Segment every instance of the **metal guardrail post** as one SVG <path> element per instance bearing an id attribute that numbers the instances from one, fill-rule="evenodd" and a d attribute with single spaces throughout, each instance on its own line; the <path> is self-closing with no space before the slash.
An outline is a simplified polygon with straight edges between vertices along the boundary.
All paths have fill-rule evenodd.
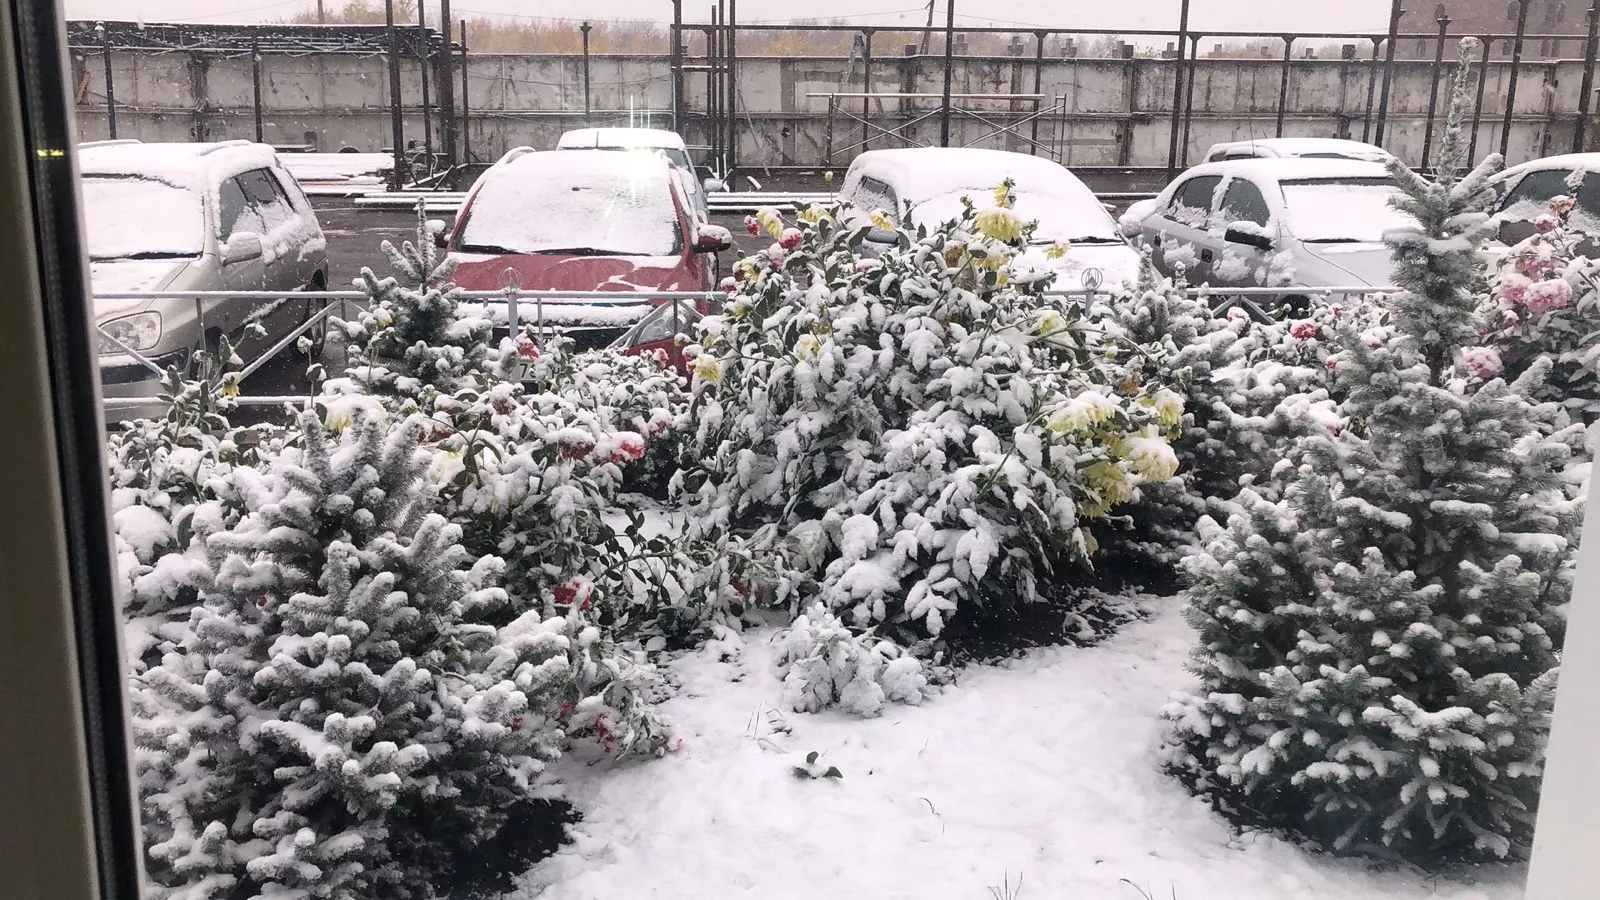
<path id="1" fill-rule="evenodd" d="M 1518 12 L 1511 65 L 1511 70 L 1508 81 L 1506 107 L 1502 123 L 1502 131 L 1499 152 L 1503 157 L 1508 153 L 1523 52 L 1529 6 L 1528 0 L 1521 0 L 1517 4 Z"/>
<path id="2" fill-rule="evenodd" d="M 1045 42 L 1048 32 L 1041 30 L 1035 32 L 1036 48 L 1034 66 L 1033 93 L 1038 94 L 1042 93 L 1042 74 L 1044 62 L 1044 50 Z M 1030 147 L 1030 155 L 1038 155 L 1039 114 L 1040 110 L 1036 102 L 1033 120 L 1031 124 Z"/>
<path id="3" fill-rule="evenodd" d="M 1382 146 L 1390 109 L 1391 91 L 1395 73 L 1397 44 L 1401 18 L 1403 14 L 1402 0 L 1393 0 L 1389 29 L 1386 39 L 1385 62 L 1382 93 L 1375 132 L 1375 143 Z"/>
<path id="4" fill-rule="evenodd" d="M 262 86 L 262 60 L 259 44 L 259 36 L 255 36 L 252 41 L 251 62 L 251 67 L 253 94 L 253 116 L 255 140 L 258 144 L 264 142 L 264 132 Z"/>
<path id="5" fill-rule="evenodd" d="M 399 189 L 404 183 L 405 171 L 404 146 L 404 130 L 402 118 L 402 104 L 398 52 L 398 40 L 395 27 L 394 0 L 385 0 L 386 51 L 387 57 L 393 162 L 394 168 L 392 182 L 394 189 Z"/>
<path id="6" fill-rule="evenodd" d="M 1174 61 L 1174 82 L 1170 134 L 1170 143 L 1168 167 L 1168 179 L 1175 178 L 1178 172 L 1180 138 L 1182 125 L 1182 103 L 1184 95 L 1183 87 L 1185 74 L 1185 58 L 1190 17 L 1190 0 L 1182 0 L 1180 16 L 1179 30 L 1175 46 L 1176 54 Z M 1192 70 L 1188 76 L 1192 79 Z"/>
<path id="7" fill-rule="evenodd" d="M 825 132 L 824 153 L 823 165 L 827 168 L 833 168 L 833 156 L 835 115 L 837 103 L 837 95 L 829 95 Z"/>
<path id="8" fill-rule="evenodd" d="M 452 49 L 451 31 L 452 25 L 450 0 L 440 0 L 441 28 L 443 51 L 437 70 L 441 76 L 438 80 L 441 112 L 442 142 L 447 166 L 453 166 L 458 162 L 457 149 L 457 127 L 454 97 L 454 53 Z"/>
<path id="9" fill-rule="evenodd" d="M 872 94 L 873 39 L 874 33 L 873 29 L 863 29 L 863 94 Z M 862 130 L 861 151 L 867 151 L 870 140 L 869 125 L 868 120 L 871 114 L 870 99 L 864 98 L 862 110 Z"/>
<path id="10" fill-rule="evenodd" d="M 1440 84 L 1442 76 L 1445 45 L 1451 18 L 1443 12 L 1440 6 L 1441 11 L 1436 21 L 1439 28 L 1431 80 L 1430 95 L 1421 161 L 1421 167 L 1426 170 L 1429 165 L 1436 124 Z"/>
<path id="11" fill-rule="evenodd" d="M 100 34 L 104 72 L 104 82 L 107 110 L 109 137 L 114 140 L 118 137 L 111 49 L 109 34 L 103 22 L 95 27 Z"/>
<path id="12" fill-rule="evenodd" d="M 467 22 L 462 18 L 459 23 L 461 50 L 461 97 L 460 112 L 461 122 L 460 127 L 462 151 L 461 162 L 465 164 L 471 163 L 470 142 L 469 85 L 469 66 L 467 40 Z"/>
<path id="13" fill-rule="evenodd" d="M 1291 71 L 1293 48 L 1295 38 L 1291 35 L 1283 35 L 1282 39 L 1284 43 L 1278 105 L 1275 129 L 1275 136 L 1280 138 L 1284 136 Z"/>
<path id="14" fill-rule="evenodd" d="M 580 27 L 582 43 L 582 71 L 584 122 L 586 126 L 592 124 L 591 75 L 590 36 L 592 25 L 585 20 Z"/>
<path id="15" fill-rule="evenodd" d="M 1487 79 L 1487 68 L 1492 52 L 1492 38 L 1485 36 L 1481 40 L 1481 58 L 1478 71 L 1478 79 L 1472 124 L 1471 135 L 1466 163 L 1469 166 L 1477 162 L 1476 148 L 1478 144 Z"/>
<path id="16" fill-rule="evenodd" d="M 1199 43 L 1204 35 L 1196 33 L 1190 35 L 1191 49 L 1187 69 L 1188 75 L 1185 82 L 1185 96 L 1183 114 L 1183 129 L 1179 160 L 1181 166 L 1187 168 L 1192 123 L 1195 76 L 1199 51 Z"/>
<path id="17" fill-rule="evenodd" d="M 1368 89 L 1365 109 L 1362 141 L 1370 141 L 1373 124 L 1374 110 L 1377 98 L 1378 68 L 1379 49 L 1383 38 L 1375 36 L 1372 40 L 1372 50 L 1368 68 Z"/>
<path id="18" fill-rule="evenodd" d="M 943 84 L 943 95 L 941 113 L 941 147 L 950 147 L 951 115 L 951 96 L 953 83 L 955 8 L 955 0 L 946 0 L 947 18 L 945 33 Z"/>

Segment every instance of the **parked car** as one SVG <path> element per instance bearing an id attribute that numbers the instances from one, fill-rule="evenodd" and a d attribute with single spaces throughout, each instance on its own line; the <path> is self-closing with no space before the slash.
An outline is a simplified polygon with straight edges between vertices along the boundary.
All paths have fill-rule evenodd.
<path id="1" fill-rule="evenodd" d="M 1217 162 L 1229 160 L 1263 158 L 1338 159 L 1385 163 L 1393 157 L 1391 153 L 1375 145 L 1346 139 L 1297 137 L 1293 138 L 1267 138 L 1214 144 L 1207 152 L 1203 162 Z"/>
<path id="2" fill-rule="evenodd" d="M 993 190 L 1008 178 L 1014 180 L 1014 208 L 1021 218 L 1039 222 L 1032 241 L 1036 246 L 1019 262 L 1057 270 L 1056 287 L 1075 289 L 1094 279 L 1089 270 L 1098 270 L 1105 285 L 1137 279 L 1140 263 L 1139 255 L 1120 237 L 1106 208 L 1082 182 L 1066 168 L 1050 160 L 1014 152 L 966 148 L 909 148 L 871 151 L 858 155 L 845 175 L 838 198 L 844 215 L 860 220 L 879 210 L 899 215 L 909 203 L 913 222 L 931 227 L 960 216 L 962 198 L 968 198 L 980 209 L 994 206 Z M 1072 247 L 1060 260 L 1047 260 L 1044 248 L 1066 240 Z"/>
<path id="3" fill-rule="evenodd" d="M 1384 165 L 1348 160 L 1252 159 L 1205 164 L 1186 171 L 1162 192 L 1141 219 L 1124 222 L 1150 247 L 1156 267 L 1167 276 L 1181 272 L 1190 284 L 1216 287 L 1283 287 L 1276 300 L 1303 307 L 1316 287 L 1388 286 L 1393 283 L 1390 250 L 1382 241 L 1384 231 L 1415 222 L 1388 203 L 1398 190 Z M 1223 293 L 1219 309 L 1236 302 Z"/>
<path id="4" fill-rule="evenodd" d="M 1484 251 L 1486 256 L 1496 260 L 1511 248 L 1536 233 L 1535 221 L 1541 216 L 1550 213 L 1549 201 L 1558 196 L 1569 196 L 1576 202 L 1569 219 L 1591 238 L 1578 247 L 1579 252 L 1600 260 L 1600 152 L 1556 156 L 1532 161 L 1508 168 L 1490 182 L 1499 197 L 1495 210 L 1500 225 L 1496 240 L 1490 242 Z"/>
<path id="5" fill-rule="evenodd" d="M 96 294 L 139 291 L 281 291 L 285 300 L 256 303 L 185 299 L 94 299 L 96 323 L 107 336 L 100 339 L 101 378 L 106 398 L 155 398 L 161 391 L 159 378 L 129 353 L 130 349 L 162 368 L 188 369 L 194 351 L 215 346 L 221 335 L 237 335 L 247 324 L 260 319 L 273 337 L 300 324 L 322 306 L 317 300 L 289 301 L 295 291 L 327 287 L 326 241 L 308 199 L 269 146 L 243 141 L 212 143 L 147 143 L 125 140 L 82 144 L 78 152 L 92 289 Z M 107 411 L 108 421 L 158 414 L 162 406 L 155 404 Z M 259 344 L 241 349 L 246 358 L 266 348 Z M 326 329 L 318 326 L 312 334 L 318 341 Z"/>
<path id="6" fill-rule="evenodd" d="M 524 290 L 594 291 L 619 293 L 711 291 L 714 285 L 713 255 L 732 246 L 727 229 L 699 222 L 691 210 L 674 166 L 662 156 L 590 150 L 538 151 L 522 147 L 507 154 L 481 178 L 466 198 L 452 230 L 440 234 L 439 241 L 458 264 L 453 280 L 467 290 L 496 291 L 506 287 L 508 275 Z M 582 349 L 610 345 L 667 300 L 619 297 L 615 304 L 596 299 L 577 303 L 519 304 L 518 321 L 532 322 L 543 313 L 546 323 L 563 325 Z M 495 304 L 490 312 L 505 319 L 504 304 Z M 708 302 L 694 305 L 698 312 L 710 311 Z"/>
<path id="7" fill-rule="evenodd" d="M 709 178 L 702 182 L 698 178 L 685 141 L 677 132 L 658 129 L 638 128 L 585 128 L 567 131 L 558 141 L 557 149 L 653 150 L 663 153 L 678 170 L 686 195 L 700 221 L 710 221 L 706 194 L 723 190 L 723 184 L 715 178 Z"/>

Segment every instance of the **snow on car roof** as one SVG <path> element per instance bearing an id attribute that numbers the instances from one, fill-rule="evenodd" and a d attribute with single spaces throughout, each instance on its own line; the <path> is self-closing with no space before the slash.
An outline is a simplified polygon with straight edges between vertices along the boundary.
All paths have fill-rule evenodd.
<path id="1" fill-rule="evenodd" d="M 1020 189 L 1049 190 L 1063 197 L 1089 191 L 1069 170 L 1050 160 L 1013 152 L 972 148 L 903 148 L 869 151 L 857 156 L 850 169 L 851 177 L 871 177 L 892 185 L 902 201 L 915 201 L 964 190 L 991 191 L 1007 178 L 1015 179 Z"/>
<path id="2" fill-rule="evenodd" d="M 1286 158 L 1259 158 L 1227 160 L 1198 165 L 1182 173 L 1181 180 L 1198 175 L 1240 176 L 1267 181 L 1291 181 L 1360 178 L 1390 178 L 1386 165 L 1375 162 L 1345 159 L 1304 158 L 1290 157 Z"/>
<path id="3" fill-rule="evenodd" d="M 585 128 L 566 131 L 558 141 L 558 148 L 565 149 L 588 147 L 629 147 L 675 149 L 685 149 L 686 145 L 682 137 L 675 132 L 659 129 L 633 128 Z"/>
<path id="4" fill-rule="evenodd" d="M 169 183 L 197 189 L 248 170 L 273 166 L 277 155 L 271 146 L 245 141 L 230 141 L 215 143 L 147 143 L 136 141 L 115 141 L 83 145 L 78 152 L 79 167 L 82 175 L 134 175 L 159 178 Z"/>
<path id="5" fill-rule="evenodd" d="M 1591 171 L 1600 172 L 1600 153 L 1577 153 L 1559 155 L 1537 159 L 1509 167 L 1496 177 L 1501 179 L 1512 177 L 1528 172 L 1558 169 Z"/>
<path id="6" fill-rule="evenodd" d="M 1380 161 L 1392 156 L 1383 148 L 1370 144 L 1346 139 L 1297 137 L 1293 138 L 1267 138 L 1214 144 L 1206 153 L 1208 158 L 1216 154 L 1243 151 L 1265 153 L 1272 157 L 1318 157 L 1323 154 L 1339 154 L 1350 158 Z"/>

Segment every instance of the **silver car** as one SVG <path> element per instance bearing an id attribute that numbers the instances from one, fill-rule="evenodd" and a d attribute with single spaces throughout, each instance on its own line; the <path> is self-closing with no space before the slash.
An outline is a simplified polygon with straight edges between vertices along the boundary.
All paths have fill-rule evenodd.
<path id="1" fill-rule="evenodd" d="M 1303 159 L 1253 159 L 1204 164 L 1184 172 L 1152 202 L 1141 205 L 1122 220 L 1123 233 L 1151 247 L 1155 266 L 1165 275 L 1181 272 L 1191 285 L 1218 288 L 1219 310 L 1236 303 L 1226 288 L 1283 288 L 1282 293 L 1270 295 L 1271 303 L 1237 305 L 1265 307 L 1285 303 L 1302 308 L 1319 287 L 1385 287 L 1393 284 L 1391 252 L 1383 242 L 1384 231 L 1416 223 L 1388 202 L 1399 192 L 1385 166 L 1365 161 Z"/>
<path id="2" fill-rule="evenodd" d="M 83 144 L 79 152 L 87 243 L 90 258 L 103 387 L 105 398 L 155 398 L 161 391 L 160 379 L 136 357 L 143 357 L 162 369 L 186 370 L 195 351 L 215 347 L 221 335 L 234 335 L 256 320 L 283 334 L 321 307 L 315 301 L 292 301 L 295 291 L 327 287 L 326 242 L 308 199 L 268 146 L 242 141 L 215 143 L 144 143 L 137 141 L 111 141 Z M 130 299 L 99 296 L 127 291 L 281 291 L 283 299 L 255 303 L 216 299 Z M 105 416 L 110 421 L 161 413 L 160 404 L 113 404 Z M 262 346 L 242 350 L 247 357 Z"/>

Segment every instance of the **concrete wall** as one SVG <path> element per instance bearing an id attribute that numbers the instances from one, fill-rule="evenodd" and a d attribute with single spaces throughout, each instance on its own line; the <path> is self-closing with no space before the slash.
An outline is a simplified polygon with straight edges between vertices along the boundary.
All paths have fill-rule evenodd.
<path id="1" fill-rule="evenodd" d="M 1165 167 L 1168 160 L 1176 63 L 1158 59 L 1047 59 L 1038 73 L 1040 93 L 1063 102 L 1037 121 L 1038 141 L 1069 165 L 1089 167 Z M 847 164 L 862 139 L 864 125 L 841 114 L 829 118 L 827 100 L 808 93 L 863 91 L 862 67 L 845 59 L 757 57 L 738 61 L 739 157 L 741 166 Z M 248 58 L 128 51 L 111 55 L 119 136 L 159 141 L 254 137 L 251 65 Z M 270 142 L 377 150 L 390 144 L 386 59 L 378 55 L 265 56 L 262 62 L 263 137 Z M 466 65 L 472 156 L 489 160 L 515 145 L 551 146 L 561 130 L 583 124 L 583 66 L 579 56 L 476 55 Z M 1186 153 L 1194 161 L 1214 142 L 1275 135 L 1283 64 L 1275 60 L 1202 58 L 1197 65 Z M 1368 85 L 1376 74 L 1366 60 L 1296 60 L 1290 68 L 1284 134 L 1363 138 L 1375 125 L 1381 89 L 1368 112 Z M 1581 61 L 1523 63 L 1509 150 L 1511 162 L 1570 150 L 1577 115 Z M 670 124 L 671 76 L 667 57 L 594 56 L 591 61 L 591 100 L 594 124 Z M 1410 162 L 1420 162 L 1435 71 L 1429 62 L 1397 63 L 1385 144 Z M 1026 122 L 1013 134 L 993 135 L 998 123 L 1024 119 L 1031 103 L 957 100 L 951 143 L 1026 149 L 1036 123 Z M 958 58 L 953 79 L 955 93 L 1033 93 L 1036 66 L 1031 58 Z M 872 91 L 939 94 L 944 68 L 939 56 L 878 59 L 871 69 Z M 880 128 L 897 128 L 918 143 L 938 143 L 938 99 L 874 101 L 869 118 Z M 85 140 L 108 136 L 102 57 L 79 59 L 79 132 Z M 1512 66 L 1495 61 L 1486 72 L 1478 154 L 1498 149 Z M 406 138 L 422 139 L 420 65 L 415 58 L 402 63 Z M 705 74 L 686 74 L 686 115 L 680 129 L 692 143 L 704 143 Z M 1448 99 L 1448 81 L 1439 79 L 1439 128 Z M 862 100 L 839 102 L 859 116 Z M 879 135 L 870 146 L 894 146 L 894 141 Z M 441 140 L 437 112 L 433 140 Z M 459 106 L 460 69 L 454 75 Z"/>

